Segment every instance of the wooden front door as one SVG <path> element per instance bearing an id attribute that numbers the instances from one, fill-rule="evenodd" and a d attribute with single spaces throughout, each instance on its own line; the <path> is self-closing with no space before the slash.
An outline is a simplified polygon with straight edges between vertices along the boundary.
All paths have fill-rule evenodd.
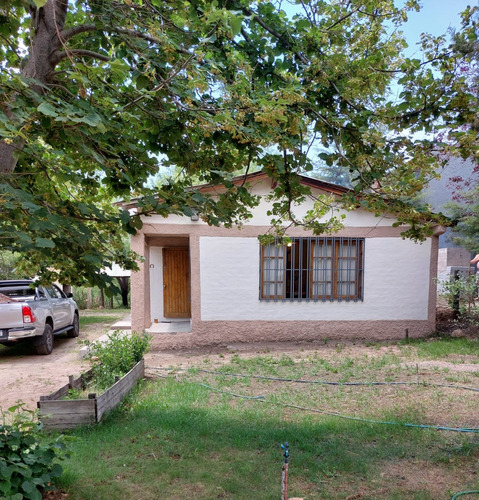
<path id="1" fill-rule="evenodd" d="M 163 248 L 163 291 L 164 313 L 164 318 L 191 318 L 190 290 L 189 252 L 187 248 Z"/>

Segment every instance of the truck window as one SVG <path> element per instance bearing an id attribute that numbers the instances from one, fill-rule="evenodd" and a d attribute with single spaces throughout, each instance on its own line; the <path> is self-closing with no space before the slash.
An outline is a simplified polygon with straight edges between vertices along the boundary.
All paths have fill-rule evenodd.
<path id="1" fill-rule="evenodd" d="M 52 285 L 50 285 L 46 287 L 45 288 L 51 298 L 61 298 L 61 295 L 59 294 L 57 288 Z"/>
<path id="2" fill-rule="evenodd" d="M 22 286 L 10 287 L 1 287 L 0 290 L 1 293 L 13 299 L 24 299 L 28 297 L 33 298 L 35 295 L 35 289 L 25 285 Z"/>

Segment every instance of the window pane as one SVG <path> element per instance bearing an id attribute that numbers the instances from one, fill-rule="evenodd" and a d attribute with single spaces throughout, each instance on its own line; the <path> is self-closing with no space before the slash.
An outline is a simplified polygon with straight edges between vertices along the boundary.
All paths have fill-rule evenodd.
<path id="1" fill-rule="evenodd" d="M 312 298 L 329 298 L 332 296 L 333 268 L 333 250 L 332 239 L 322 238 L 314 238 L 312 246 L 313 250 L 312 263 L 313 276 L 312 277 Z"/>
<path id="2" fill-rule="evenodd" d="M 337 281 L 337 297 L 340 299 L 353 299 L 357 298 L 358 282 L 359 275 L 358 270 L 358 251 L 360 242 L 355 239 L 340 240 L 338 246 L 338 258 Z"/>
<path id="3" fill-rule="evenodd" d="M 263 267 L 262 276 L 262 298 L 282 298 L 284 295 L 284 248 L 273 244 L 274 245 L 267 245 L 263 247 L 263 256 L 262 263 Z"/>

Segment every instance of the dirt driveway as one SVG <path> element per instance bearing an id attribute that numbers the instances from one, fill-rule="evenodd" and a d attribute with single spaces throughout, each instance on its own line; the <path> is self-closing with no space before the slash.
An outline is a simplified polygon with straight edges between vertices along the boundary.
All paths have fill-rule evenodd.
<path id="1" fill-rule="evenodd" d="M 79 339 L 68 338 L 62 335 L 55 338 L 54 350 L 51 355 L 44 356 L 35 354 L 32 346 L 26 343 L 10 348 L 0 346 L 0 379 L 2 383 L 2 389 L 0 393 L 0 409 L 6 410 L 19 401 L 23 401 L 28 409 L 36 409 L 36 404 L 40 396 L 49 394 L 68 382 L 68 376 L 73 375 L 77 376 L 89 367 L 88 363 L 80 360 L 79 351 L 82 346 L 81 341 L 85 339 L 94 340 L 107 332 L 112 322 L 122 319 L 125 314 L 124 312 L 105 311 L 84 312 L 81 316 L 97 316 L 101 318 L 98 322 L 92 323 L 81 329 Z"/>

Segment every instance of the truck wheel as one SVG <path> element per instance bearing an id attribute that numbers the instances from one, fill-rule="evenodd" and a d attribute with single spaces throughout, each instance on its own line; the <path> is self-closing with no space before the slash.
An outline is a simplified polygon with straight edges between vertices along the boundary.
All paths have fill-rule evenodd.
<path id="1" fill-rule="evenodd" d="M 46 324 L 43 334 L 39 340 L 39 343 L 35 346 L 37 354 L 44 355 L 48 355 L 52 353 L 53 347 L 53 343 L 54 339 L 52 327 L 48 324 Z"/>
<path id="2" fill-rule="evenodd" d="M 78 314 L 75 313 L 74 316 L 72 327 L 67 333 L 67 336 L 70 338 L 74 338 L 79 336 L 79 318 Z"/>

